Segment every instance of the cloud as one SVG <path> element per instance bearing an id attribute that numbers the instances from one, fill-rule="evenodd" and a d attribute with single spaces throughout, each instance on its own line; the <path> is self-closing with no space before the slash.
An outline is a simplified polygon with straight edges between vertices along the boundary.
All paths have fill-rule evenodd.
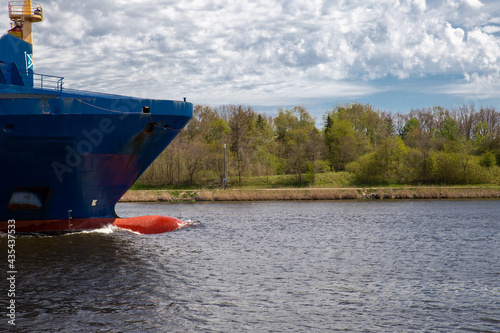
<path id="1" fill-rule="evenodd" d="M 480 8 L 484 6 L 484 4 L 479 0 L 463 0 L 461 1 L 471 7 L 476 8 Z"/>
<path id="2" fill-rule="evenodd" d="M 462 0 L 362 0 L 323 1 L 319 0 L 251 0 L 232 1 L 224 0 L 148 1 L 138 0 L 77 1 L 43 0 L 45 21 L 35 26 L 35 51 L 36 71 L 63 75 L 67 86 L 159 98 L 180 98 L 187 95 L 199 102 L 225 103 L 239 99 L 249 103 L 281 104 L 284 99 L 323 98 L 345 94 L 355 97 L 380 91 L 372 84 L 373 80 L 391 77 L 408 80 L 444 75 L 458 75 L 499 80 L 500 66 L 500 38 L 496 35 L 500 21 L 500 6 L 496 1 Z M 6 8 L 0 8 L 0 17 L 6 18 Z M 0 28 L 9 29 L 5 18 Z M 463 80 L 464 89 L 472 83 Z"/>
<path id="3" fill-rule="evenodd" d="M 489 26 L 484 26 L 482 29 L 485 33 L 490 34 L 494 34 L 500 32 L 500 26 L 487 25 Z"/>
<path id="4" fill-rule="evenodd" d="M 454 95 L 461 96 L 471 101 L 476 101 L 478 105 L 480 100 L 498 97 L 498 92 L 500 89 L 500 81 L 498 80 L 498 76 L 479 76 L 476 72 L 471 75 L 465 75 L 466 83 L 454 83 L 445 85 L 439 89 L 439 92 Z"/>

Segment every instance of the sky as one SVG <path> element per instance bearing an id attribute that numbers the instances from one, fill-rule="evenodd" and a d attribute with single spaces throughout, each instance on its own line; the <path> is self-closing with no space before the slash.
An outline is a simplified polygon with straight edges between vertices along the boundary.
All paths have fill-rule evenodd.
<path id="1" fill-rule="evenodd" d="M 317 119 L 337 105 L 356 101 L 370 104 L 378 110 L 405 113 L 413 109 L 439 105 L 449 108 L 469 104 L 500 107 L 500 0 L 286 0 L 175 0 L 154 1 L 134 0 L 88 0 L 84 1 L 42 0 L 45 21 L 34 25 L 34 63 L 36 73 L 64 76 L 65 87 L 151 98 L 180 100 L 185 96 L 189 102 L 216 106 L 230 104 L 251 106 L 257 111 L 272 115 L 280 108 L 304 105 Z M 0 8 L 0 32 L 10 29 L 7 1 Z"/>

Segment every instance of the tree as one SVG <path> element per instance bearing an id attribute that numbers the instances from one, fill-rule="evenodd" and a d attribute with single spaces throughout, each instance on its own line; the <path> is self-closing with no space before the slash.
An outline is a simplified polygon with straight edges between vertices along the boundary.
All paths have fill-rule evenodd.
<path id="1" fill-rule="evenodd" d="M 363 156 L 356 161 L 347 165 L 346 170 L 355 174 L 356 181 L 363 184 L 379 184 L 398 183 L 407 177 L 408 172 L 405 160 L 409 151 L 400 137 L 386 137 L 378 146 L 376 150 Z"/>
<path id="2" fill-rule="evenodd" d="M 487 138 L 489 134 L 489 128 L 488 124 L 482 121 L 481 121 L 476 124 L 475 125 L 473 131 L 473 140 L 478 144 L 480 144 L 484 142 Z"/>
<path id="3" fill-rule="evenodd" d="M 361 156 L 369 152 L 372 148 L 370 144 L 375 145 L 375 143 L 387 133 L 387 123 L 377 113 L 372 110 L 371 106 L 354 103 L 335 107 L 333 110 L 329 111 L 325 117 L 324 135 L 328 158 L 334 170 L 340 171 L 344 170 L 347 164 L 357 159 Z"/>
<path id="4" fill-rule="evenodd" d="M 311 159 L 318 155 L 314 154 L 308 154 L 308 149 L 309 143 L 319 133 L 315 132 L 315 120 L 304 107 L 299 106 L 290 110 L 279 109 L 278 115 L 275 117 L 274 122 L 276 134 L 276 142 L 278 150 L 278 156 L 282 158 L 286 163 L 286 170 L 296 175 L 298 183 L 302 181 L 302 173 L 306 171 L 308 162 L 315 163 Z"/>
<path id="5" fill-rule="evenodd" d="M 249 134 L 250 134 L 254 126 L 256 115 L 252 108 L 249 107 L 245 109 L 241 106 L 231 106 L 229 112 L 229 122 L 228 120 L 230 131 L 228 137 L 230 146 L 230 150 L 234 155 L 239 182 L 241 183 L 243 173 L 247 168 L 252 157 L 253 150 L 250 143 L 251 138 Z"/>
<path id="6" fill-rule="evenodd" d="M 461 168 L 460 163 L 456 155 L 452 153 L 448 152 L 440 151 L 433 151 L 427 160 L 427 169 L 430 173 L 429 178 L 433 183 L 442 184 L 455 184 L 460 183 L 461 175 Z"/>
<path id="7" fill-rule="evenodd" d="M 455 152 L 458 160 L 462 168 L 462 179 L 467 185 L 469 182 L 468 168 L 471 164 L 472 157 L 472 153 L 474 149 L 472 142 L 464 139 L 458 141 L 450 147 L 451 151 Z"/>
<path id="8" fill-rule="evenodd" d="M 274 144 L 275 136 L 272 117 L 268 117 L 260 114 L 258 114 L 254 125 L 249 133 L 250 139 L 250 146 L 253 152 L 252 159 L 253 166 L 252 171 L 252 175 L 263 175 L 268 176 L 274 174 L 275 170 L 277 169 L 278 159 L 275 154 L 273 146 Z"/>
<path id="9" fill-rule="evenodd" d="M 487 151 L 481 156 L 480 165 L 487 168 L 490 168 L 496 165 L 497 163 L 496 157 L 495 156 L 492 152 L 488 151 Z"/>
<path id="10" fill-rule="evenodd" d="M 185 150 L 184 159 L 185 163 L 185 170 L 187 174 L 187 180 L 188 184 L 192 184 L 195 182 L 196 174 L 202 169 L 206 156 L 207 149 L 206 144 L 198 140 L 192 142 L 184 148 Z"/>
<path id="11" fill-rule="evenodd" d="M 456 140 L 457 136 L 457 122 L 453 119 L 451 117 L 447 117 L 447 118 L 443 120 L 438 129 L 438 136 L 447 140 L 452 141 Z"/>
<path id="12" fill-rule="evenodd" d="M 408 138 L 411 134 L 414 134 L 417 130 L 420 131 L 421 126 L 419 120 L 415 118 L 410 118 L 401 129 L 399 133 L 400 137 L 404 140 Z"/>
<path id="13" fill-rule="evenodd" d="M 334 121 L 326 131 L 325 136 L 325 141 L 327 149 L 329 153 L 329 159 L 334 170 L 339 171 L 345 170 L 345 166 L 349 163 L 357 159 L 369 151 L 370 147 L 368 139 L 359 132 L 355 131 L 350 121 L 346 119 Z"/>
<path id="14" fill-rule="evenodd" d="M 477 117 L 476 111 L 473 105 L 469 106 L 464 105 L 457 110 L 458 129 L 459 135 L 468 141 L 473 138 L 473 132 Z"/>

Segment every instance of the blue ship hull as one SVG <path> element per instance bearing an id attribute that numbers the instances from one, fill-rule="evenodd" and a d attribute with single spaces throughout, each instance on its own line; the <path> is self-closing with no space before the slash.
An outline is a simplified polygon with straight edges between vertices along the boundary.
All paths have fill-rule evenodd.
<path id="1" fill-rule="evenodd" d="M 36 78 L 32 72 L 19 70 L 23 61 L 14 61 L 0 51 L 1 70 L 0 83 L 0 231 L 7 231 L 7 220 L 16 220 L 16 232 L 50 231 L 95 228 L 111 222 L 116 218 L 115 205 L 121 197 L 174 138 L 192 117 L 193 105 L 188 102 L 131 98 L 122 96 L 63 90 L 59 83 L 51 89 L 32 85 Z M 12 36 L 7 35 L 0 39 L 0 50 L 5 39 L 12 44 Z M 20 49 L 32 46 L 26 43 Z"/>

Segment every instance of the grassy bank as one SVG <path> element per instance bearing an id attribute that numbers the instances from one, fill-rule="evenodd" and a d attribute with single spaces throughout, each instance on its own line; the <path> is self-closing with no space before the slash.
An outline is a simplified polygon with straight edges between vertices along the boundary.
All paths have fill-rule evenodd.
<path id="1" fill-rule="evenodd" d="M 263 189 L 286 188 L 346 188 L 353 187 L 353 175 L 346 172 L 327 172 L 313 175 L 307 174 L 303 174 L 299 182 L 296 175 L 282 175 L 262 176 L 242 177 L 241 182 L 236 182 L 237 178 L 230 178 L 228 184 L 228 188 L 249 189 Z M 149 185 L 138 180 L 132 187 L 131 190 L 149 190 L 153 189 L 160 190 L 175 190 L 182 189 L 195 190 L 203 188 L 215 189 L 220 188 L 220 181 L 215 181 L 212 179 L 200 179 L 198 183 L 174 185 Z"/>
<path id="2" fill-rule="evenodd" d="M 171 202 L 194 201 L 261 201 L 284 200 L 355 200 L 359 199 L 368 200 L 409 199 L 448 199 L 471 198 L 500 198 L 500 186 L 488 186 L 480 187 L 476 186 L 438 187 L 419 186 L 415 187 L 400 187 L 394 188 L 390 187 L 378 188 L 374 187 L 364 188 L 292 188 L 270 189 L 233 189 L 223 190 L 217 189 L 183 190 L 129 190 L 119 202 Z"/>

